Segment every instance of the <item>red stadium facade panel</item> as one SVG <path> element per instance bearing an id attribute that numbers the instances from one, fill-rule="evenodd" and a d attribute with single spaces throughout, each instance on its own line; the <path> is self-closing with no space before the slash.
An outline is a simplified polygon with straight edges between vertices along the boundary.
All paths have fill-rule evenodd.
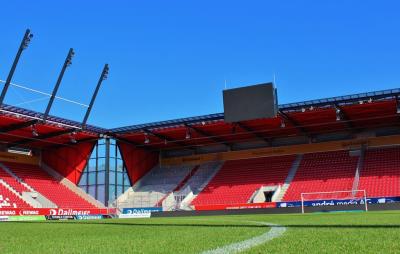
<path id="1" fill-rule="evenodd" d="M 86 142 L 71 146 L 61 147 L 60 148 L 43 150 L 42 155 L 42 160 L 45 164 L 54 169 L 63 176 L 72 182 L 78 184 L 79 180 L 84 169 L 86 165 L 91 152 L 96 142 Z"/>
<path id="2" fill-rule="evenodd" d="M 126 167 L 128 172 L 129 177 L 132 185 L 135 183 L 155 166 L 159 163 L 159 153 L 155 152 L 152 152 L 141 149 L 136 148 L 132 145 L 122 142 L 118 142 L 119 147 Z"/>

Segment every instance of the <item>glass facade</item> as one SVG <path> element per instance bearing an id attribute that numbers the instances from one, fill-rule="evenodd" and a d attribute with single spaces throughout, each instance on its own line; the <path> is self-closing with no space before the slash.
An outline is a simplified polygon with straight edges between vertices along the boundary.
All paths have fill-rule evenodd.
<path id="1" fill-rule="evenodd" d="M 115 200 L 120 195 L 128 189 L 131 185 L 121 154 L 115 140 L 113 139 L 102 139 L 98 141 L 93 150 L 79 182 L 78 186 L 104 204 L 107 205 Z"/>

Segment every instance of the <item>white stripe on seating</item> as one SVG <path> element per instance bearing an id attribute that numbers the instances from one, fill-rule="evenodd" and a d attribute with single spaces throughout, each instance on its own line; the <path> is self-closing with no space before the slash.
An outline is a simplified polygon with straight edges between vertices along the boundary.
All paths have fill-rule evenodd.
<path id="1" fill-rule="evenodd" d="M 218 254 L 237 253 L 267 242 L 275 238 L 279 237 L 286 231 L 286 227 L 275 224 L 255 221 L 250 222 L 255 223 L 263 225 L 270 226 L 271 228 L 269 231 L 259 236 L 254 237 L 250 239 L 235 243 L 224 246 L 211 250 L 200 253 L 203 254 Z"/>

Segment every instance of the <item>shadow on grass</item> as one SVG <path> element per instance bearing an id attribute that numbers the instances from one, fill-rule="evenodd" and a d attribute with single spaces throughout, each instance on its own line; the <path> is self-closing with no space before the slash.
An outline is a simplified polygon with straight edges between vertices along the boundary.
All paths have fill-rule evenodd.
<path id="1" fill-rule="evenodd" d="M 274 227 L 281 228 L 279 227 L 294 228 L 338 228 L 349 229 L 353 228 L 358 229 L 376 229 L 383 228 L 387 229 L 396 228 L 400 229 L 400 224 L 385 225 L 381 224 L 367 224 L 363 225 L 341 224 L 336 224 L 332 225 L 326 224 L 290 224 L 272 225 L 246 224 L 205 224 L 187 223 L 183 224 L 163 223 L 158 224 L 148 223 L 129 223 L 107 222 L 103 223 L 99 222 L 91 222 L 85 221 L 81 223 L 77 221 L 52 221 L 46 225 L 58 225 L 62 224 L 79 225 L 87 225 L 110 226 L 118 226 L 141 227 L 201 227 L 230 228 L 257 228 Z M 30 224 L 43 224 L 47 222 L 38 222 L 32 221 L 30 222 L 7 222 L 5 223 Z"/>

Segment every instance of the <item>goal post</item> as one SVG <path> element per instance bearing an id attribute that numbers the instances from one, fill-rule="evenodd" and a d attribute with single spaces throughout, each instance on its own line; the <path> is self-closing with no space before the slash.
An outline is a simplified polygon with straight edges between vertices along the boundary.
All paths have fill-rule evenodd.
<path id="1" fill-rule="evenodd" d="M 321 192 L 317 192 L 301 193 L 301 209 L 302 213 L 305 213 L 307 207 L 318 207 L 323 209 L 325 207 L 329 207 L 328 211 L 329 210 L 334 211 L 336 207 L 339 209 L 345 206 L 356 205 L 363 206 L 363 210 L 368 211 L 367 196 L 365 190 L 351 190 L 347 191 L 339 191 Z"/>

